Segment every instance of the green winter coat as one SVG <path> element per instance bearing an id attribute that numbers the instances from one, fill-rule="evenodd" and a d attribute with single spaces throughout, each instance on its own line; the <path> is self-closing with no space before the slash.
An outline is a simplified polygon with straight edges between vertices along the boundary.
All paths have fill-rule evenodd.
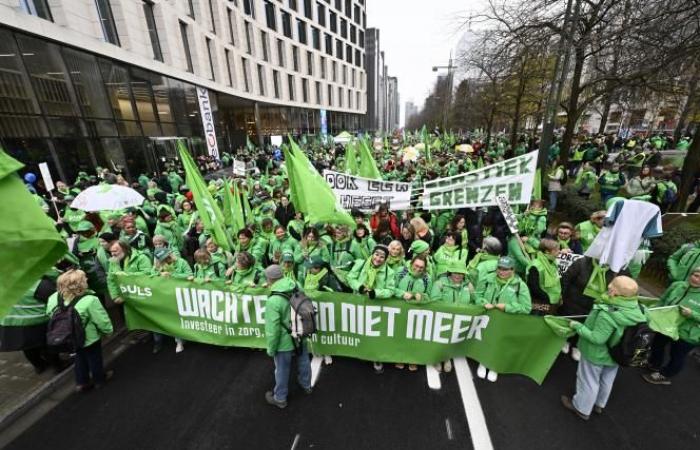
<path id="1" fill-rule="evenodd" d="M 255 262 L 256 266 L 262 267 L 266 249 L 260 239 L 255 239 L 250 241 L 248 245 L 244 247 L 239 243 L 235 244 L 234 255 L 234 260 L 237 253 L 244 251 L 248 252 L 255 258 Z"/>
<path id="2" fill-rule="evenodd" d="M 330 265 L 333 270 L 347 272 L 352 269 L 356 259 L 353 255 L 360 251 L 353 248 L 358 245 L 355 239 L 347 238 L 339 241 L 334 240 L 328 248 L 330 257 Z"/>
<path id="3" fill-rule="evenodd" d="M 405 293 L 409 292 L 415 294 L 417 293 L 424 294 L 423 298 L 430 295 L 432 288 L 432 281 L 427 272 L 420 276 L 415 276 L 410 268 L 404 267 L 395 272 L 394 295 L 395 297 L 402 298 Z"/>
<path id="4" fill-rule="evenodd" d="M 595 224 L 589 220 L 576 224 L 576 231 L 578 232 L 580 241 L 584 252 L 589 248 L 597 235 L 600 231 L 600 228 Z"/>
<path id="5" fill-rule="evenodd" d="M 524 277 L 526 273 L 526 268 L 530 263 L 530 259 L 523 251 L 519 244 L 516 236 L 511 236 L 508 240 L 507 246 L 508 254 L 515 262 L 515 272 L 520 276 Z M 525 241 L 524 245 L 526 249 L 529 249 L 529 245 Z"/>
<path id="6" fill-rule="evenodd" d="M 291 314 L 289 302 L 286 298 L 276 293 L 281 292 L 289 295 L 298 286 L 295 282 L 285 277 L 277 281 L 270 287 L 271 293 L 266 302 L 264 315 L 265 325 L 265 332 L 268 356 L 274 357 L 278 352 L 291 351 L 295 349 L 291 334 L 286 330 L 291 329 Z"/>
<path id="7" fill-rule="evenodd" d="M 88 294 L 82 297 L 74 307 L 80 317 L 85 331 L 85 339 L 84 346 L 86 347 L 98 341 L 102 335 L 107 335 L 112 333 L 113 329 L 111 321 L 106 311 L 96 296 Z M 56 308 L 58 301 L 58 293 L 54 293 L 49 299 L 46 306 L 46 314 L 51 316 Z M 67 301 L 64 301 L 65 306 L 71 303 Z"/>
<path id="8" fill-rule="evenodd" d="M 529 314 L 531 311 L 531 299 L 529 291 L 526 284 L 516 274 L 507 280 L 502 280 L 494 273 L 482 279 L 476 289 L 475 295 L 477 304 L 484 305 L 489 303 L 495 305 L 501 303 L 505 304 L 505 312 L 513 314 Z"/>
<path id="9" fill-rule="evenodd" d="M 366 287 L 374 290 L 377 298 L 390 298 L 394 296 L 394 290 L 395 276 L 394 271 L 385 264 L 375 269 L 377 274 L 373 285 Z M 372 267 L 371 257 L 365 260 L 357 260 L 347 278 L 348 285 L 355 293 L 359 292 L 360 288 L 367 285 Z"/>
<path id="10" fill-rule="evenodd" d="M 211 263 L 205 266 L 198 263 L 194 263 L 194 269 L 193 273 L 195 280 L 202 280 L 206 279 L 215 280 L 224 280 L 225 278 L 226 266 L 219 262 L 209 262 Z"/>
<path id="11" fill-rule="evenodd" d="M 287 235 L 281 240 L 274 237 L 270 242 L 268 248 L 268 261 L 276 261 L 279 263 L 281 256 L 284 252 L 288 251 L 294 254 L 299 246 L 299 242 L 295 239 L 288 235 Z M 278 258 L 275 258 L 275 254 L 277 254 Z"/>
<path id="12" fill-rule="evenodd" d="M 621 339 L 625 327 L 631 326 L 646 321 L 645 315 L 641 310 L 636 298 L 624 298 L 616 297 L 600 303 L 595 303 L 584 324 L 573 322 L 572 326 L 579 336 L 578 347 L 583 358 L 596 365 L 603 366 L 616 366 L 617 364 L 610 355 L 609 347 L 616 345 Z"/>
<path id="13" fill-rule="evenodd" d="M 162 272 L 169 272 L 171 277 L 177 279 L 184 279 L 194 275 L 191 268 L 186 260 L 178 256 L 174 263 L 171 263 L 164 266 L 158 267 L 154 265 L 152 273 L 154 276 L 158 276 Z"/>
<path id="14" fill-rule="evenodd" d="M 468 272 L 467 277 L 474 287 L 476 286 L 489 275 L 495 274 L 499 257 L 498 255 L 493 255 L 483 252 L 476 254 L 474 259 L 471 260 L 467 268 Z"/>
<path id="15" fill-rule="evenodd" d="M 372 253 L 376 244 L 373 238 L 368 236 L 359 241 L 357 238 L 351 238 L 354 245 L 352 245 L 351 250 L 355 259 L 365 259 L 369 257 Z"/>
<path id="16" fill-rule="evenodd" d="M 231 286 L 233 290 L 241 291 L 249 288 L 258 286 L 266 281 L 264 274 L 258 267 L 254 266 L 245 270 L 240 270 L 236 268 L 231 276 Z"/>
<path id="17" fill-rule="evenodd" d="M 156 226 L 154 231 L 154 235 L 161 235 L 165 237 L 171 248 L 180 250 L 182 248 L 183 240 L 183 231 L 175 220 L 167 223 L 159 221 Z"/>
<path id="18" fill-rule="evenodd" d="M 455 246 L 449 246 L 444 244 L 437 250 L 432 259 L 435 264 L 434 276 L 437 277 L 449 271 L 449 267 L 459 265 L 466 268 L 466 260 L 468 255 L 468 251 L 462 248 Z"/>
<path id="19" fill-rule="evenodd" d="M 700 288 L 693 287 L 686 281 L 680 281 L 671 284 L 660 298 L 660 302 L 662 306 L 678 305 L 691 309 L 691 314 L 679 327 L 679 338 L 694 345 L 700 345 Z"/>
<path id="20" fill-rule="evenodd" d="M 37 325 L 48 322 L 49 317 L 46 313 L 46 304 L 36 299 L 34 294 L 39 284 L 39 280 L 29 288 L 14 306 L 12 306 L 5 316 L 0 319 L 0 326 L 7 327 L 25 327 Z"/>
<path id="21" fill-rule="evenodd" d="M 521 236 L 535 237 L 539 239 L 545 232 L 547 229 L 547 209 L 543 208 L 537 210 L 531 209 L 522 214 L 518 219 L 518 225 Z"/>
<path id="22" fill-rule="evenodd" d="M 684 245 L 671 255 L 667 261 L 667 266 L 669 270 L 669 274 L 672 281 L 686 281 L 694 268 L 700 265 L 700 241 Z"/>
<path id="23" fill-rule="evenodd" d="M 431 300 L 439 301 L 454 304 L 466 305 L 474 303 L 470 293 L 466 279 L 459 285 L 453 283 L 450 279 L 448 275 L 443 275 L 434 282 L 430 296 Z"/>
<path id="24" fill-rule="evenodd" d="M 121 293 L 118 285 L 116 281 L 115 274 L 119 273 L 132 274 L 150 274 L 152 271 L 152 264 L 150 258 L 143 253 L 133 249 L 131 256 L 125 257 L 121 264 L 110 259 L 107 277 L 107 282 L 109 293 L 112 299 L 119 297 Z"/>

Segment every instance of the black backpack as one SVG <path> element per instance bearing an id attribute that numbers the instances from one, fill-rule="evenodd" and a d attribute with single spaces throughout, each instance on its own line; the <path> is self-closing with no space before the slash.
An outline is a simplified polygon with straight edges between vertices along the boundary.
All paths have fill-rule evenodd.
<path id="1" fill-rule="evenodd" d="M 291 311 L 290 317 L 291 319 L 291 328 L 287 328 L 284 324 L 282 325 L 292 336 L 296 346 L 301 339 L 310 337 L 315 334 L 317 330 L 316 323 L 317 312 L 311 300 L 302 290 L 295 288 L 291 293 L 277 292 L 272 292 L 273 295 L 279 295 L 287 299 L 289 303 Z"/>
<path id="2" fill-rule="evenodd" d="M 56 353 L 73 353 L 77 350 L 83 348 L 85 343 L 85 331 L 80 316 L 75 307 L 82 297 L 75 298 L 69 305 L 65 305 L 62 296 L 58 295 L 57 304 L 50 317 L 47 327 L 46 342 L 49 349 Z"/>
<path id="3" fill-rule="evenodd" d="M 609 354 L 614 361 L 621 366 L 628 367 L 646 367 L 651 351 L 651 345 L 654 339 L 655 333 L 647 324 L 643 322 L 625 328 L 619 342 L 613 346 L 608 345 Z"/>

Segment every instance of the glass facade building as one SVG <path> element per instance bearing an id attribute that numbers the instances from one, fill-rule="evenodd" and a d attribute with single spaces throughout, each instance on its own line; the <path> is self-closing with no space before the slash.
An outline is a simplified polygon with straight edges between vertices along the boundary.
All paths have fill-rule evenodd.
<path id="1" fill-rule="evenodd" d="M 37 163 L 47 162 L 54 176 L 72 183 L 79 171 L 93 172 L 97 166 L 124 171 L 126 178 L 135 179 L 140 173 L 162 170 L 164 158 L 175 156 L 175 138 L 187 138 L 191 148 L 198 153 L 206 153 L 195 85 L 190 83 L 5 27 L 0 27 L 0 143 L 8 153 L 27 165 L 28 170 L 38 173 Z M 257 142 L 257 136 L 314 134 L 320 133 L 320 110 L 270 104 L 250 100 L 210 90 L 209 95 L 214 112 L 219 149 L 233 153 L 246 142 L 246 136 Z M 362 115 L 342 112 L 327 111 L 328 133 L 336 134 L 343 130 L 358 131 L 362 125 Z"/>

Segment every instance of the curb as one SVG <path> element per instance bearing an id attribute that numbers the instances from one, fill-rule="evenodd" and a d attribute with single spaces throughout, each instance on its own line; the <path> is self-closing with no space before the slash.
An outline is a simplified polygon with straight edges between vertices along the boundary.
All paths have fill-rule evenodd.
<path id="1" fill-rule="evenodd" d="M 24 401 L 18 404 L 11 410 L 0 417 L 0 433 L 6 430 L 20 418 L 25 415 L 28 411 L 57 390 L 71 378 L 73 371 L 73 363 L 60 373 L 56 375 L 27 396 Z M 111 346 L 120 342 L 128 335 L 129 330 L 125 327 L 103 342 L 103 347 Z M 109 363 L 121 353 L 119 352 L 111 352 L 105 359 L 105 364 Z"/>

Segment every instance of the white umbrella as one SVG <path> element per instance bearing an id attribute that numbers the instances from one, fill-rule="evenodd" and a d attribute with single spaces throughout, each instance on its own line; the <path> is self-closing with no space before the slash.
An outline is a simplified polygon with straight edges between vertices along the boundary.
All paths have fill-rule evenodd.
<path id="1" fill-rule="evenodd" d="M 142 204 L 144 200 L 143 196 L 133 189 L 124 186 L 104 184 L 103 185 L 91 186 L 79 194 L 77 196 L 71 204 L 72 208 L 88 211 L 105 211 L 118 210 L 129 207 L 137 206 Z"/>

